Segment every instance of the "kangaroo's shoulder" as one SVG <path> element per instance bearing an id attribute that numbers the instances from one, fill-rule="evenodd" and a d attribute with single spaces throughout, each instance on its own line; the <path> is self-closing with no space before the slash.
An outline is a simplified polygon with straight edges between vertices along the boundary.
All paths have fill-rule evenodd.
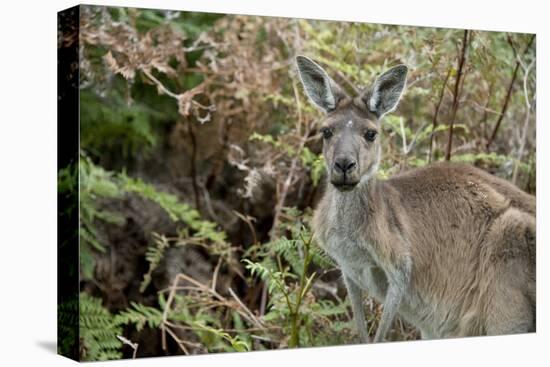
<path id="1" fill-rule="evenodd" d="M 474 191 L 485 193 L 489 198 L 501 197 L 510 202 L 511 206 L 518 208 L 533 215 L 535 214 L 535 197 L 526 193 L 510 182 L 471 165 L 457 163 L 439 162 L 422 168 L 412 169 L 392 177 L 384 182 L 387 187 L 407 195 L 431 196 L 438 193 L 444 195 L 449 193 L 456 195 L 465 192 L 470 193 Z"/>
<path id="2" fill-rule="evenodd" d="M 465 184 L 469 182 L 479 183 L 479 169 L 466 165 L 443 162 L 433 164 L 420 168 L 411 169 L 395 175 L 388 179 L 381 182 L 381 188 L 385 191 L 394 191 L 408 195 L 413 195 L 417 194 L 423 196 L 432 193 L 440 192 L 444 193 L 458 190 Z"/>
<path id="3" fill-rule="evenodd" d="M 426 189 L 435 186 L 441 185 L 446 186 L 450 185 L 458 189 L 464 184 L 489 184 L 498 183 L 503 186 L 506 186 L 513 190 L 514 188 L 519 191 L 515 186 L 508 182 L 471 165 L 457 163 L 439 162 L 420 168 L 411 169 L 398 174 L 385 181 L 389 185 L 396 187 L 403 188 L 413 185 L 422 189 Z"/>
<path id="4" fill-rule="evenodd" d="M 483 171 L 480 169 L 470 165 L 458 163 L 446 162 L 438 162 L 419 168 L 409 169 L 390 178 L 388 181 L 393 182 L 407 181 L 412 179 L 417 180 L 423 180 L 446 181 L 460 179 L 467 177 L 476 177 Z"/>

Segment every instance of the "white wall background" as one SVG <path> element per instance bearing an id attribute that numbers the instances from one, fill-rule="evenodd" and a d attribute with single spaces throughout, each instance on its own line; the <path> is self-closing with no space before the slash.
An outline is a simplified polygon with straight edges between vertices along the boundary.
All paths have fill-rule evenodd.
<path id="1" fill-rule="evenodd" d="M 0 217 L 0 282 L 2 298 L 0 302 L 0 366 L 64 366 L 74 363 L 55 354 L 56 328 L 56 26 L 56 12 L 76 4 L 72 1 L 58 0 L 38 1 L 9 0 L 2 3 L 0 42 Z M 246 366 L 384 366 L 388 365 L 465 366 L 492 365 L 499 366 L 548 365 L 550 360 L 549 291 L 549 230 L 544 224 L 550 220 L 548 195 L 543 192 L 549 176 L 545 159 L 549 158 L 549 69 L 550 26 L 544 0 L 499 1 L 463 0 L 452 1 L 404 0 L 369 1 L 363 0 L 312 1 L 284 0 L 271 1 L 233 0 L 224 2 L 211 0 L 120 0 L 116 1 L 89 1 L 95 4 L 131 6 L 247 14 L 363 21 L 382 23 L 513 31 L 537 33 L 538 71 L 537 135 L 538 177 L 538 331 L 536 335 L 474 338 L 424 342 L 407 342 L 376 345 L 304 349 L 296 351 L 255 352 L 243 354 L 225 354 L 191 357 L 158 358 L 93 364 L 96 366 Z"/>

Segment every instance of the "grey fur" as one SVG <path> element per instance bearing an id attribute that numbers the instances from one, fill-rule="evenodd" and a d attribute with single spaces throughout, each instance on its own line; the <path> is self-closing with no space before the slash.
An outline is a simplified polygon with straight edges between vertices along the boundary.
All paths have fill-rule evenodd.
<path id="1" fill-rule="evenodd" d="M 319 65 L 310 59 L 304 56 L 297 56 L 296 61 L 297 67 L 302 83 L 305 87 L 306 93 L 315 105 L 325 111 L 331 111 L 335 109 L 339 101 L 346 96 L 344 93 Z"/>
<path id="2" fill-rule="evenodd" d="M 316 239 L 341 268 L 351 301 L 355 320 L 362 341 L 367 342 L 367 325 L 362 304 L 363 290 L 383 304 L 383 311 L 374 342 L 382 341 L 397 314 L 418 328 L 423 338 L 437 338 L 531 332 L 535 330 L 535 237 L 535 198 L 523 192 L 510 183 L 471 166 L 442 163 L 406 172 L 384 181 L 376 180 L 376 172 L 380 159 L 380 138 L 368 142 L 363 133 L 370 130 L 380 131 L 379 116 L 395 107 L 402 91 L 392 81 L 393 88 L 380 88 L 375 112 L 370 110 L 364 98 L 344 98 L 327 115 L 322 127 L 332 129 L 332 137 L 324 142 L 323 149 L 329 178 L 325 193 L 315 211 L 313 225 Z M 356 163 L 353 170 L 344 173 L 333 166 L 342 156 Z"/>
<path id="3" fill-rule="evenodd" d="M 408 69 L 406 65 L 399 65 L 390 69 L 377 78 L 374 84 L 372 91 L 368 96 L 367 105 L 370 111 L 376 114 L 379 119 L 385 114 L 394 110 L 405 88 Z"/>

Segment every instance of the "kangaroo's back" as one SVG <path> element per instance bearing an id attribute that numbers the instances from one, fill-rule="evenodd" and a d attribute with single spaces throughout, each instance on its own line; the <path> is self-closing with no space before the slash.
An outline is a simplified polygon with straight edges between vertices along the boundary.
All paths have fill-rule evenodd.
<path id="1" fill-rule="evenodd" d="M 535 281 L 535 198 L 523 192 L 510 183 L 470 166 L 444 163 L 409 171 L 381 183 L 380 195 L 391 199 L 385 200 L 385 205 L 393 206 L 392 211 L 398 214 L 397 223 L 410 243 L 410 251 L 413 267 L 412 288 L 417 297 L 432 303 L 431 314 L 424 313 L 416 317 L 444 326 L 425 332 L 435 336 L 496 334 L 506 327 L 508 332 L 533 330 L 534 323 Z M 488 311 L 508 307 L 512 304 L 524 310 L 529 316 L 521 317 L 530 326 L 512 328 L 510 320 L 499 320 L 506 314 L 492 314 Z M 428 324 L 423 329 L 431 329 Z"/>
<path id="2" fill-rule="evenodd" d="M 499 200 L 509 201 L 508 205 L 534 216 L 536 211 L 536 202 L 535 197 L 526 193 L 507 181 L 470 165 L 444 162 L 440 162 L 421 168 L 408 170 L 391 178 L 385 182 L 397 188 L 401 192 L 411 195 L 418 201 L 426 200 L 426 195 L 436 198 L 450 190 L 453 195 L 462 194 L 456 189 L 464 189 L 464 194 L 469 192 L 475 197 L 477 193 L 490 192 L 502 196 L 478 197 L 482 201 L 493 198 Z M 432 193 L 428 193 L 427 186 L 437 187 Z M 421 197 L 415 198 L 415 192 L 422 192 Z"/>

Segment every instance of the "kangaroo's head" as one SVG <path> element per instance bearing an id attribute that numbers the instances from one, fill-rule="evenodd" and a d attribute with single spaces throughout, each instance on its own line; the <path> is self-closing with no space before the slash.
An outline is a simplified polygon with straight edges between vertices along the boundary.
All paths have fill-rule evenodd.
<path id="1" fill-rule="evenodd" d="M 395 109 L 406 84 L 407 69 L 406 65 L 399 65 L 390 69 L 378 77 L 370 88 L 366 88 L 358 97 L 351 98 L 337 85 L 317 63 L 304 56 L 297 56 L 296 61 L 300 77 L 306 92 L 314 105 L 323 110 L 326 114 L 320 129 L 323 139 L 323 153 L 327 166 L 328 177 L 331 184 L 342 192 L 354 189 L 359 182 L 365 182 L 375 175 L 378 167 L 381 149 L 378 135 L 380 128 L 380 120 L 385 114 Z"/>

